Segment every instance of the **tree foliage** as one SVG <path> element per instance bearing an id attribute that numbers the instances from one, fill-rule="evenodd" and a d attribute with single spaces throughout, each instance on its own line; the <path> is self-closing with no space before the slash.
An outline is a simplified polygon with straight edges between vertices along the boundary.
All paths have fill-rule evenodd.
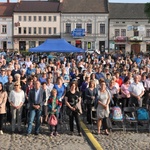
<path id="1" fill-rule="evenodd" d="M 145 6 L 144 11 L 146 15 L 149 19 L 149 23 L 150 21 L 150 3 L 146 3 Z"/>

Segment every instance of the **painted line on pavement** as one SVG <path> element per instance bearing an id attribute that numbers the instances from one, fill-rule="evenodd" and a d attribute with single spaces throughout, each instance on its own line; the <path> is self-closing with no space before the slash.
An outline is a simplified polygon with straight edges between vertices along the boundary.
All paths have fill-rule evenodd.
<path id="1" fill-rule="evenodd" d="M 103 150 L 101 146 L 98 142 L 90 131 L 82 121 L 80 121 L 81 126 L 83 130 L 89 141 L 92 145 L 95 150 Z"/>

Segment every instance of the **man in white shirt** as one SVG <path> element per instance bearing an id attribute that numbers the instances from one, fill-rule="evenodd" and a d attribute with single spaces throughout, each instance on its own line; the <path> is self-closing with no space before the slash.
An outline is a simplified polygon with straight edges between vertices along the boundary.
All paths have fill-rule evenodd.
<path id="1" fill-rule="evenodd" d="M 142 107 L 142 97 L 144 94 L 145 89 L 144 88 L 143 84 L 140 82 L 139 81 L 139 75 L 135 75 L 134 77 L 134 81 L 131 85 L 130 83 L 129 90 L 129 91 L 131 95 L 130 104 L 131 106 Z"/>

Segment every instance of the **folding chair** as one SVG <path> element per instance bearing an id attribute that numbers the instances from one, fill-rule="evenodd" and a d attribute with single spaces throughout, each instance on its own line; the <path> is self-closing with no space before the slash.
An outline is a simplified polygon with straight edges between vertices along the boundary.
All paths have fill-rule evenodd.
<path id="1" fill-rule="evenodd" d="M 91 113 L 91 121 L 92 131 L 93 129 L 94 123 L 97 122 L 97 118 L 96 109 L 93 107 L 92 106 Z"/>
<path id="2" fill-rule="evenodd" d="M 133 107 L 124 107 L 123 112 L 124 123 L 125 131 L 128 130 L 136 130 L 137 133 L 138 131 L 138 125 L 137 116 L 136 109 Z"/>
<path id="3" fill-rule="evenodd" d="M 141 130 L 145 129 L 149 131 L 150 134 L 150 113 L 148 109 L 144 107 L 140 107 L 136 109 L 137 113 L 137 119 L 138 123 L 140 123 L 144 126 L 140 128 L 139 127 L 138 125 L 138 130 L 141 129 Z M 148 118 L 143 118 L 143 119 L 139 117 L 138 110 L 141 109 L 142 109 L 146 111 L 148 116 L 146 117 Z M 144 128 L 145 123 L 146 125 Z"/>

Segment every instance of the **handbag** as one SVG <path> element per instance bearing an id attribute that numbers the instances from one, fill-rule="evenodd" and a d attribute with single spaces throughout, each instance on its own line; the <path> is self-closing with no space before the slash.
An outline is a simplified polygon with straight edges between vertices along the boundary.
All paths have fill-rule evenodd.
<path id="1" fill-rule="evenodd" d="M 103 120 L 103 129 L 112 129 L 112 123 L 109 117 L 105 117 Z"/>
<path id="2" fill-rule="evenodd" d="M 58 122 L 58 121 L 55 115 L 53 114 L 51 115 L 50 116 L 48 120 L 48 124 L 52 126 L 56 126 Z"/>

